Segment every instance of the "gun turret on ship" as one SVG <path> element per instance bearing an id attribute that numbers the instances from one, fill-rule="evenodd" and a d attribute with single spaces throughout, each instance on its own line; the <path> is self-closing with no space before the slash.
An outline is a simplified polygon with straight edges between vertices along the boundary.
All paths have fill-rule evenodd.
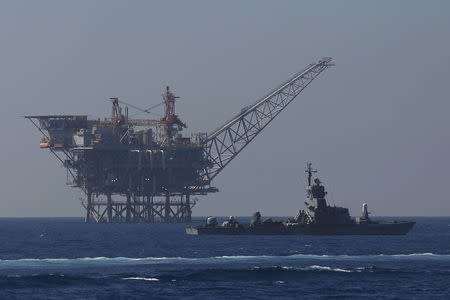
<path id="1" fill-rule="evenodd" d="M 365 202 L 362 207 L 362 213 L 360 217 L 356 218 L 351 217 L 347 208 L 327 205 L 326 197 L 327 193 L 324 186 L 318 177 L 312 180 L 313 174 L 318 172 L 312 168 L 312 164 L 308 163 L 306 169 L 308 185 L 306 189 L 307 193 L 307 197 L 305 203 L 306 209 L 300 210 L 295 218 L 281 221 L 274 221 L 270 218 L 262 221 L 260 212 L 255 213 L 250 223 L 241 223 L 237 221 L 235 217 L 231 217 L 221 225 L 219 225 L 216 218 L 209 216 L 204 226 L 190 226 L 186 228 L 186 233 L 195 235 L 204 234 L 220 234 L 241 235 L 245 234 L 258 235 L 403 235 L 409 232 L 416 222 L 410 221 L 402 221 L 380 222 L 374 221 L 369 218 L 368 206 Z"/>

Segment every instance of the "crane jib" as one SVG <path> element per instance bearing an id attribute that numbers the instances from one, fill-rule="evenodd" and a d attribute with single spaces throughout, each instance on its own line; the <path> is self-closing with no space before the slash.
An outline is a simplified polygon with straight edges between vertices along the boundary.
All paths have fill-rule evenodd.
<path id="1" fill-rule="evenodd" d="M 206 138 L 203 143 L 204 147 L 204 155 L 209 160 L 210 164 L 201 171 L 201 176 L 205 182 L 209 182 L 247 145 L 305 88 L 323 71 L 334 64 L 331 57 L 325 57 L 316 62 L 311 64 L 306 68 L 289 79 L 267 95 L 256 102 L 254 104 L 244 108 L 240 113 L 210 134 Z"/>
<path id="2" fill-rule="evenodd" d="M 282 84 L 276 88 L 271 92 L 259 100 L 254 104 L 248 106 L 241 110 L 239 114 L 225 124 L 220 127 L 207 136 L 207 140 L 214 138 L 215 136 L 219 134 L 223 131 L 229 126 L 236 122 L 239 118 L 247 114 L 254 109 L 266 101 L 266 100 L 271 98 L 295 81 L 307 73 L 311 71 L 311 69 L 322 66 L 326 68 L 334 65 L 331 57 L 327 57 L 320 59 L 317 63 L 313 63 L 309 66 L 301 71 L 297 73 Z"/>

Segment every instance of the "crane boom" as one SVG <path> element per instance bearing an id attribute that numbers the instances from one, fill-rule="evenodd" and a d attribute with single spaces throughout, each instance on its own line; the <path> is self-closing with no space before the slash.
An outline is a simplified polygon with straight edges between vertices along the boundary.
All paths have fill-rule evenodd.
<path id="1" fill-rule="evenodd" d="M 306 68 L 292 77 L 267 95 L 253 104 L 242 109 L 240 113 L 207 136 L 203 143 L 204 145 L 204 156 L 212 163 L 201 170 L 201 177 L 205 182 L 209 182 L 234 158 L 297 96 L 306 87 L 322 72 L 334 64 L 331 57 L 325 57 L 316 62 L 311 64 Z"/>

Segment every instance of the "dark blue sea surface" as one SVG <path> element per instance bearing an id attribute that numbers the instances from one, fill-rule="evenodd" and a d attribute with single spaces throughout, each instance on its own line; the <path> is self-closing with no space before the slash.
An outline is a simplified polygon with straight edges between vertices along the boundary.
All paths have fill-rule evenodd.
<path id="1" fill-rule="evenodd" d="M 150 299 L 187 298 L 196 299 L 290 299 L 353 299 L 450 299 L 450 218 L 431 218 L 418 217 L 397 219 L 412 219 L 418 222 L 407 236 L 189 236 L 184 233 L 185 224 L 84 224 L 80 218 L 0 219 L 0 299 L 16 298 L 33 299 L 75 299 L 145 298 Z"/>

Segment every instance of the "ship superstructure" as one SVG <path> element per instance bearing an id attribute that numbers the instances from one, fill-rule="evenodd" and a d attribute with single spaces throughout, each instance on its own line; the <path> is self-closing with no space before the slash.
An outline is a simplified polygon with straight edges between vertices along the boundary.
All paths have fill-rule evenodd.
<path id="1" fill-rule="evenodd" d="M 305 202 L 306 208 L 305 210 L 300 210 L 295 220 L 304 224 L 351 224 L 353 221 L 350 216 L 348 208 L 332 206 L 328 205 L 326 198 L 327 193 L 319 178 L 315 178 L 312 183 L 312 174 L 318 172 L 312 168 L 312 163 L 307 163 L 307 167 L 306 169 L 308 185 L 306 190 L 307 192 L 307 201 Z"/>

